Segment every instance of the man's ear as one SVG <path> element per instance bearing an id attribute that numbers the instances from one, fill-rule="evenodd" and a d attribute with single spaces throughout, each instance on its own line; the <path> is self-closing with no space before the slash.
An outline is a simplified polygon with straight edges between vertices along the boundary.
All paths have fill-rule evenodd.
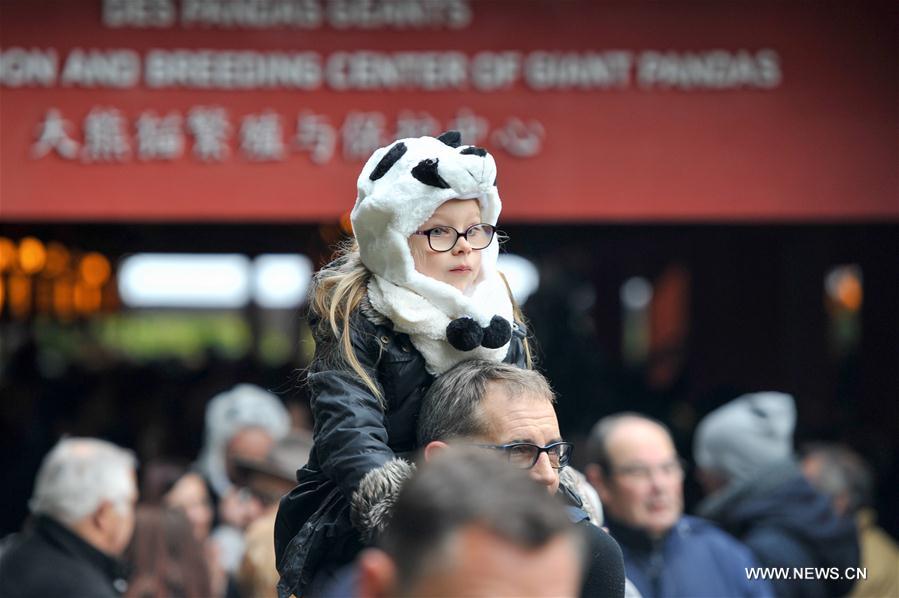
<path id="1" fill-rule="evenodd" d="M 426 462 L 432 459 L 438 454 L 450 446 L 446 443 L 441 441 L 431 441 L 425 446 L 423 451 L 425 462 Z"/>
<path id="2" fill-rule="evenodd" d="M 357 595 L 361 598 L 385 598 L 395 594 L 396 574 L 396 567 L 389 555 L 377 548 L 367 548 L 359 555 L 358 562 Z"/>
<path id="3" fill-rule="evenodd" d="M 96 529 L 104 531 L 114 522 L 114 518 L 111 519 L 112 511 L 115 507 L 112 503 L 103 499 L 91 517 L 92 522 Z"/>

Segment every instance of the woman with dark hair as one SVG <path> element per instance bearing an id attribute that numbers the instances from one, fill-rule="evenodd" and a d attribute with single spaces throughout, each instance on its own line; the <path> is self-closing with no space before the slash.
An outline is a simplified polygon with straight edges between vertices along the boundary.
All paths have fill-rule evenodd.
<path id="1" fill-rule="evenodd" d="M 133 569 L 126 598 L 159 598 L 168 597 L 191 598 L 207 598 L 211 595 L 210 578 L 202 545 L 195 537 L 190 522 L 180 510 L 158 506 L 142 505 L 137 508 L 134 534 L 125 556 Z"/>
<path id="2" fill-rule="evenodd" d="M 141 477 L 140 496 L 143 503 L 181 509 L 192 525 L 195 536 L 199 542 L 205 543 L 209 537 L 213 525 L 214 515 L 211 497 L 202 476 L 198 473 L 190 470 L 186 464 L 162 459 L 151 461 L 141 468 Z"/>

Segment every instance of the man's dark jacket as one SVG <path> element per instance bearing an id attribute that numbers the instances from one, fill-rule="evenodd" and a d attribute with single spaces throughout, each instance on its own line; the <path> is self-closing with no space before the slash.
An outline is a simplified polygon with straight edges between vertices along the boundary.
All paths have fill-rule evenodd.
<path id="1" fill-rule="evenodd" d="M 33 521 L 33 525 L 13 541 L 0 560 L 0 595 L 4 598 L 44 598 L 58 596 L 77 598 L 119 598 L 127 586 L 124 567 L 121 562 L 93 547 L 67 528 L 48 517 L 40 516 Z"/>
<path id="2" fill-rule="evenodd" d="M 772 579 L 777 596 L 810 598 L 843 596 L 851 590 L 854 583 L 852 576 L 846 576 L 846 569 L 858 568 L 860 555 L 856 529 L 851 519 L 835 516 L 828 499 L 812 488 L 792 460 L 771 465 L 754 477 L 711 496 L 699 505 L 699 513 L 712 519 L 754 551 L 761 567 L 790 568 L 788 579 Z M 812 578 L 803 579 L 795 575 L 794 568 L 805 572 L 807 567 Z"/>
<path id="3" fill-rule="evenodd" d="M 610 532 L 622 548 L 627 576 L 644 598 L 674 598 L 684 596 L 695 598 L 716 598 L 720 597 L 745 598 L 769 598 L 774 595 L 771 585 L 764 579 L 750 580 L 745 570 L 757 567 L 758 563 L 749 549 L 708 521 L 683 515 L 663 537 L 654 540 L 644 531 L 627 525 L 615 519 L 607 512 L 606 522 Z"/>

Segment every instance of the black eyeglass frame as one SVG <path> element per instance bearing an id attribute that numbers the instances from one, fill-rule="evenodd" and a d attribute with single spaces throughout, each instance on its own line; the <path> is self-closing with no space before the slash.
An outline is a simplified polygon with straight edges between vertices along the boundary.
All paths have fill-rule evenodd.
<path id="1" fill-rule="evenodd" d="M 559 454 L 559 466 L 554 466 L 550 457 L 550 463 L 552 468 L 558 470 L 564 469 L 570 462 L 571 456 L 573 452 L 573 443 L 565 441 L 554 442 L 542 447 L 533 443 L 523 442 L 518 442 L 501 445 L 481 444 L 477 444 L 476 446 L 505 452 L 511 462 L 512 449 L 523 446 L 532 447 L 536 450 L 533 460 L 527 467 L 521 467 L 521 469 L 530 469 L 534 467 L 538 461 L 542 453 L 547 453 L 559 446 L 567 447 L 563 454 Z"/>
<path id="2" fill-rule="evenodd" d="M 413 232 L 413 235 L 426 236 L 430 250 L 441 253 L 451 251 L 458 242 L 459 238 L 464 237 L 468 242 L 468 236 L 472 230 L 477 227 L 483 227 L 490 232 L 489 238 L 486 244 L 481 247 L 476 247 L 472 246 L 472 249 L 480 251 L 490 246 L 495 236 L 497 231 L 495 226 L 488 223 L 477 223 L 467 228 L 464 232 L 460 232 L 453 227 L 449 226 L 438 226 L 425 230 Z M 451 230 L 457 235 L 450 247 L 446 249 L 437 249 L 433 247 L 431 236 L 432 231 L 440 229 L 446 229 Z"/>

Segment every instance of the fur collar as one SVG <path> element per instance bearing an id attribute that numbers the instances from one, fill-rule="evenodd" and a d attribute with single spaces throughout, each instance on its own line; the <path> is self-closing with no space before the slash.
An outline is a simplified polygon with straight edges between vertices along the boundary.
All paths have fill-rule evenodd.
<path id="1" fill-rule="evenodd" d="M 392 322 L 395 330 L 409 335 L 411 341 L 424 357 L 427 370 L 433 375 L 440 375 L 462 361 L 472 359 L 499 361 L 505 358 L 509 347 L 508 341 L 497 348 L 478 346 L 466 351 L 459 350 L 447 341 L 447 332 L 449 324 L 458 318 L 469 317 L 486 329 L 495 315 L 509 322 L 513 321 L 513 307 L 504 283 L 497 272 L 491 276 L 477 284 L 470 299 L 453 311 L 446 311 L 424 296 L 409 289 L 396 285 L 377 275 L 373 275 L 368 286 L 368 296 L 371 307 Z M 444 286 L 462 297 L 462 293 L 446 284 L 433 281 Z"/>

